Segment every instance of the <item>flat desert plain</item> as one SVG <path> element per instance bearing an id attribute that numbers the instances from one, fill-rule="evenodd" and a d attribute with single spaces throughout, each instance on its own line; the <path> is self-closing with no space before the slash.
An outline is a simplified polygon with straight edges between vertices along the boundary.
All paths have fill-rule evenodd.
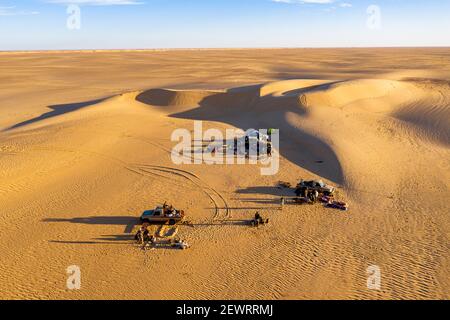
<path id="1" fill-rule="evenodd" d="M 305 49 L 122 51 L 0 53 L 0 299 L 450 299 L 450 149 L 450 48 L 385 49 Z M 262 176 L 259 165 L 174 164 L 171 159 L 172 131 L 182 128 L 192 131 L 196 120 L 202 120 L 204 130 L 211 128 L 280 128 L 280 169 L 276 175 Z M 156 249 L 143 251 L 133 240 L 140 213 L 166 201 L 186 211 L 190 225 L 158 228 L 160 236 L 176 232 L 192 246 L 187 250 Z M 339 198 L 349 203 L 349 212 L 328 209 L 321 205 L 286 205 L 280 211 L 280 197 L 292 195 L 291 190 L 277 188 L 278 181 L 288 181 L 295 185 L 301 179 L 320 179 L 337 187 Z M 82 288 L 73 291 L 67 287 L 68 266 L 80 266 Z M 271 224 L 254 229 L 245 224 L 258 210 Z M 371 285 L 370 270 L 380 270 L 381 280 L 379 291 Z"/>

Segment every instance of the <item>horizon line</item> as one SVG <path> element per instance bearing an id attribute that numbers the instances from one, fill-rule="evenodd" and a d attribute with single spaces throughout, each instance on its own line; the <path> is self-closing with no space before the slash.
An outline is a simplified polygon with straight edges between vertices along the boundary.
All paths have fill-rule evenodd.
<path id="1" fill-rule="evenodd" d="M 87 52 L 85 53 L 102 52 L 130 52 L 128 51 L 143 52 L 147 51 L 150 52 L 173 51 L 205 51 L 228 50 L 273 50 L 318 49 L 417 49 L 424 48 L 422 49 L 431 48 L 429 49 L 438 48 L 450 48 L 450 45 L 444 45 L 442 46 L 438 45 L 436 46 L 341 46 L 343 47 L 336 46 L 300 47 L 216 47 L 199 47 L 167 48 L 146 48 L 100 49 L 96 48 L 88 49 L 49 49 L 13 50 L 15 49 L 7 50 L 0 50 L 0 53 L 50 53 L 54 52 L 71 53 L 80 53 Z"/>

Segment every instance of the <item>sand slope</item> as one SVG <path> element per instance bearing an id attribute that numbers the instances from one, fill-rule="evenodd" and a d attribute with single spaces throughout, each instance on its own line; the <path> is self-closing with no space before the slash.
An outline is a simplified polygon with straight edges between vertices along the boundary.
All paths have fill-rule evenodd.
<path id="1" fill-rule="evenodd" d="M 421 299 L 450 298 L 449 204 L 450 86 L 446 80 L 395 79 L 353 78 L 293 79 L 254 83 L 220 89 L 172 89 L 126 90 L 63 105 L 53 105 L 29 116 L 8 117 L 0 137 L 0 215 L 2 261 L 0 265 L 1 298 L 177 298 L 181 299 L 214 298 L 296 298 Z M 178 128 L 193 130 L 193 120 L 204 120 L 204 128 L 281 128 L 281 169 L 276 176 L 260 176 L 258 166 L 192 165 L 175 166 L 170 159 L 172 131 Z M 136 218 L 140 212 L 166 200 L 186 210 L 193 227 L 181 226 L 176 232 L 191 243 L 192 249 L 185 251 L 160 249 L 145 252 L 136 247 L 131 240 Z M 287 206 L 280 212 L 278 198 L 287 192 L 275 187 L 279 179 L 294 182 L 300 178 L 320 178 L 339 187 L 339 196 L 350 201 L 351 211 L 344 213 L 317 206 Z M 67 291 L 65 269 L 72 264 L 80 265 L 83 274 L 82 291 Z M 369 291 L 366 286 L 366 267 L 377 264 L 382 269 L 382 291 Z M 258 210 L 272 219 L 271 225 L 257 230 L 248 228 L 243 222 Z M 176 230 L 156 230 L 160 234 Z"/>

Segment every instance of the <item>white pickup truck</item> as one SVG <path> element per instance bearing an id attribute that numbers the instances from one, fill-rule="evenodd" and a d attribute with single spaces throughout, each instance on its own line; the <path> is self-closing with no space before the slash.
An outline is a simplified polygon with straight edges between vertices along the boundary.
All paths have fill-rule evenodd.
<path id="1" fill-rule="evenodd" d="M 140 219 L 142 223 L 143 222 L 174 225 L 179 223 L 183 221 L 185 215 L 183 210 L 177 210 L 168 206 L 164 205 L 162 206 L 158 206 L 153 210 L 148 210 L 143 212 Z"/>

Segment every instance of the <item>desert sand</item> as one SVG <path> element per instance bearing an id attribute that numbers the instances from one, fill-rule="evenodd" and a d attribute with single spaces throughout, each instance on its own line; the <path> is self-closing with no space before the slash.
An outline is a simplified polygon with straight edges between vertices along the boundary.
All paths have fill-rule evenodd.
<path id="1" fill-rule="evenodd" d="M 391 49 L 176 50 L 168 51 L 0 53 L 0 299 L 431 299 L 450 298 L 450 172 L 450 48 L 407 48 Z M 194 120 L 203 120 L 204 128 L 280 128 L 280 172 L 273 176 L 262 176 L 258 165 L 174 165 L 170 159 L 172 131 L 179 128 L 193 129 Z M 193 226 L 179 226 L 177 232 L 193 246 L 186 251 L 165 249 L 141 250 L 132 239 L 140 213 L 166 201 L 186 211 Z M 319 206 L 286 206 L 280 211 L 279 198 L 288 192 L 276 187 L 280 180 L 295 184 L 300 179 L 320 179 L 338 187 L 339 196 L 351 204 L 348 213 Z M 70 290 L 66 286 L 66 267 L 78 264 L 82 274 L 81 290 Z M 368 290 L 366 269 L 373 264 L 381 267 L 381 290 Z M 271 219 L 271 224 L 254 230 L 242 223 L 257 211 Z"/>

